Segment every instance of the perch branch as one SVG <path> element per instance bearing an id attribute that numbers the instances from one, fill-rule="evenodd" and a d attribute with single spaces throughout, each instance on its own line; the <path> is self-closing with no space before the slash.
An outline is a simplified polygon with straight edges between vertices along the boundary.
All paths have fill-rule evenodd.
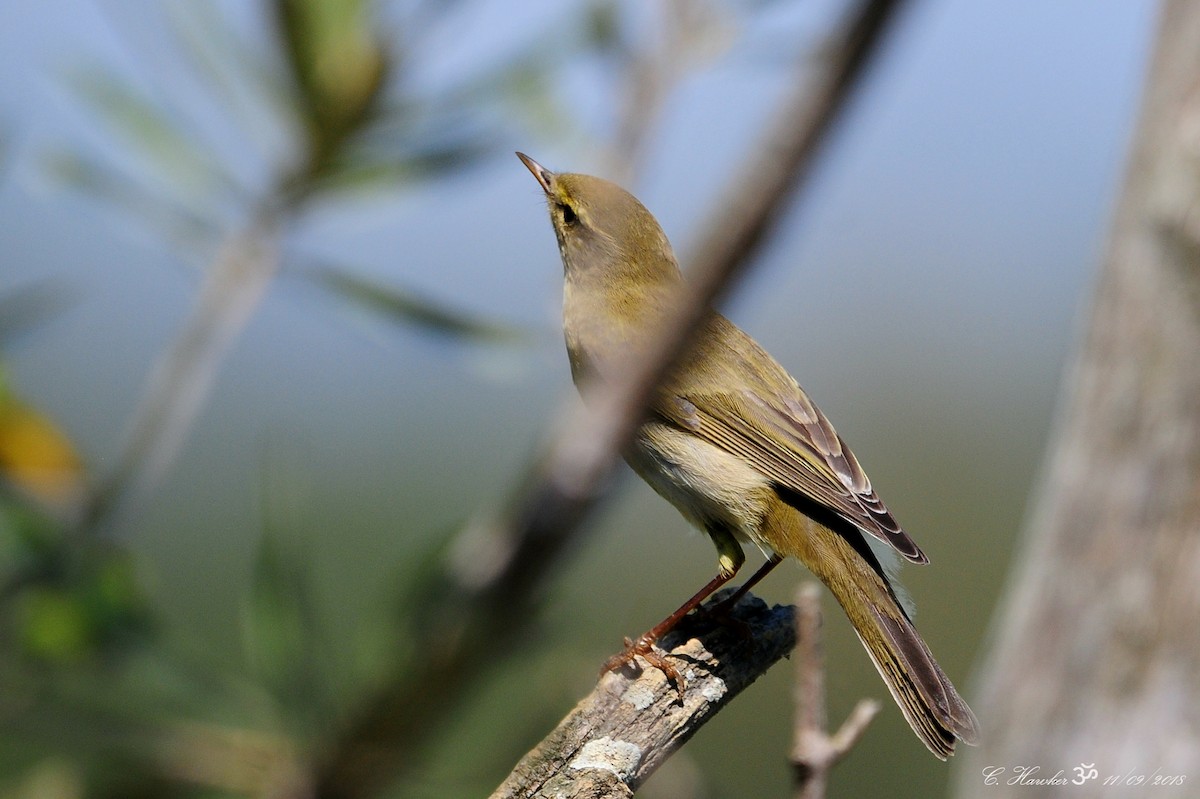
<path id="1" fill-rule="evenodd" d="M 793 607 L 768 607 L 762 600 L 748 595 L 730 613 L 734 626 L 694 621 L 664 637 L 662 644 L 686 681 L 683 699 L 659 669 L 646 668 L 635 678 L 622 673 L 605 674 L 591 694 L 584 698 L 542 742 L 526 755 L 490 799 L 590 799 L 630 797 L 659 765 L 742 690 L 793 649 L 796 633 Z"/>

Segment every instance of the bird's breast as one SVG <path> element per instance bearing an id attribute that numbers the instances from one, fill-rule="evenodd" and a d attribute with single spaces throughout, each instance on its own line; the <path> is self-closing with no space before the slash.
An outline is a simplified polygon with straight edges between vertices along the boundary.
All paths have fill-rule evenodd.
<path id="1" fill-rule="evenodd" d="M 670 502 L 693 524 L 703 530 L 715 524 L 726 528 L 741 540 L 763 546 L 759 531 L 773 492 L 768 479 L 741 459 L 691 434 L 663 424 L 651 422 L 642 427 L 627 460 L 634 471 L 663 497 Z"/>

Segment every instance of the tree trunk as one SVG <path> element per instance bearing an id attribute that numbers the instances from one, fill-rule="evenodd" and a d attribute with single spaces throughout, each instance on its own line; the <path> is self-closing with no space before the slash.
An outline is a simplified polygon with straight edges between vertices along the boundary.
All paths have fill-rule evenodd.
<path id="1" fill-rule="evenodd" d="M 968 756 L 958 780 L 959 796 L 1032 797 L 1083 790 L 1089 795 L 1198 796 L 1200 791 L 1200 2 L 1169 0 L 1162 7 L 1159 34 L 1130 165 L 1082 348 L 1071 370 L 1048 465 L 986 663 L 979 708 L 984 727 L 984 744 Z M 1041 770 L 1022 779 L 1021 769 L 1036 766 Z"/>

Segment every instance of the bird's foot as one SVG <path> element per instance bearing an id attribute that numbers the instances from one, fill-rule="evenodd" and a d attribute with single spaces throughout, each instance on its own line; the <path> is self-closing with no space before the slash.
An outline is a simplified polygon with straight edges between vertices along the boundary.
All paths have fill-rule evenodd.
<path id="1" fill-rule="evenodd" d="M 659 669 L 671 684 L 675 685 L 681 705 L 684 699 L 685 684 L 682 676 L 678 670 L 667 658 L 666 653 L 655 645 L 655 639 L 647 635 L 642 635 L 635 641 L 628 638 L 624 639 L 625 647 L 623 651 L 609 658 L 602 667 L 600 674 L 617 671 L 629 666 L 635 666 L 640 670 L 636 663 L 636 658 L 640 658 L 652 667 Z"/>

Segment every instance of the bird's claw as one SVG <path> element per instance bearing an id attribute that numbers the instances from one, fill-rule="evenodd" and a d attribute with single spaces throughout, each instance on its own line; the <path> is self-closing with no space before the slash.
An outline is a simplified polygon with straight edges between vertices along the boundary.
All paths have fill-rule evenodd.
<path id="1" fill-rule="evenodd" d="M 649 665 L 661 671 L 670 683 L 674 685 L 678 693 L 680 704 L 684 699 L 685 685 L 684 680 L 678 669 L 669 661 L 665 652 L 655 645 L 654 640 L 644 635 L 634 641 L 627 637 L 624 640 L 625 649 L 606 660 L 601 670 L 601 675 L 623 669 L 627 666 L 636 666 L 636 658 L 640 657 Z"/>

